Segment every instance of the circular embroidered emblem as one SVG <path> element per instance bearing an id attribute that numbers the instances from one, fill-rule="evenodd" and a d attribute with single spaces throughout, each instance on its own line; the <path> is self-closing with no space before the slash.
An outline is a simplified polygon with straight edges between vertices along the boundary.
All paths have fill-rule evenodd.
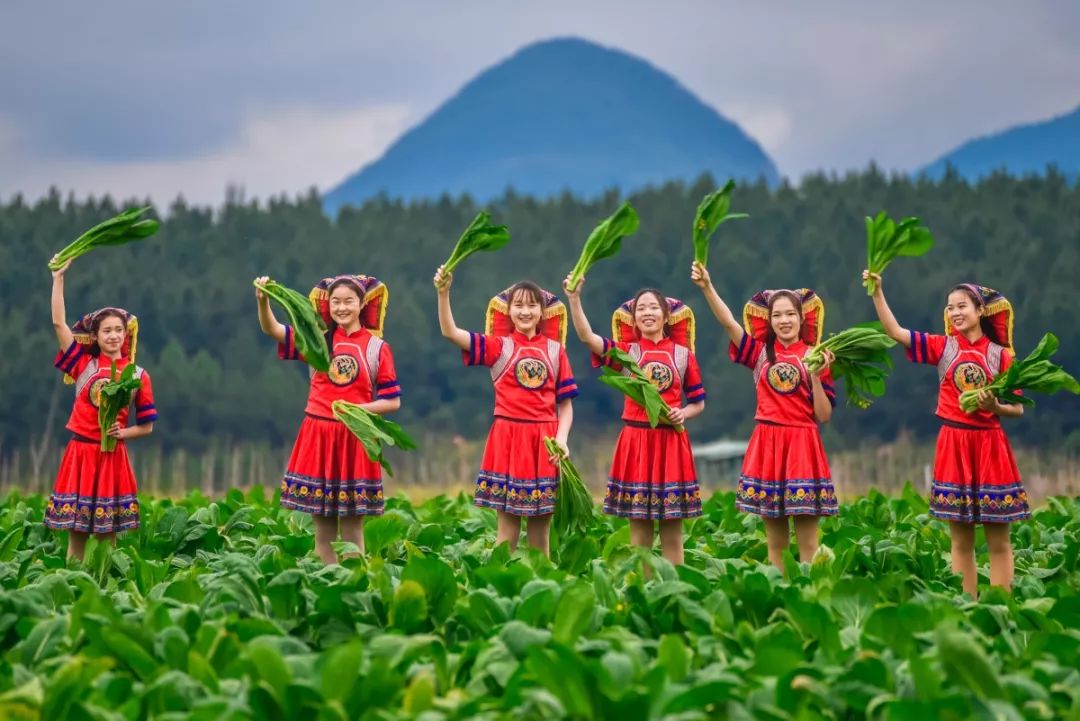
<path id="1" fill-rule="evenodd" d="M 544 386 L 548 378 L 549 372 L 545 363 L 538 359 L 532 358 L 522 358 L 516 364 L 514 370 L 516 380 L 523 387 L 530 390 L 535 390 Z"/>
<path id="2" fill-rule="evenodd" d="M 643 368 L 643 370 L 649 378 L 652 383 L 659 391 L 663 392 L 669 389 L 673 382 L 674 375 L 672 369 L 667 365 L 658 361 L 653 361 L 646 364 Z"/>
<path id="3" fill-rule="evenodd" d="M 355 381 L 359 368 L 359 361 L 353 356 L 345 354 L 339 354 L 331 358 L 328 376 L 331 382 L 335 385 L 341 386 L 348 385 Z"/>
<path id="4" fill-rule="evenodd" d="M 96 408 L 100 406 L 100 400 L 101 390 L 104 385 L 109 382 L 108 377 L 101 377 L 92 382 L 89 387 L 89 399 L 92 405 Z"/>
<path id="5" fill-rule="evenodd" d="M 793 364 L 786 362 L 778 362 L 769 368 L 767 374 L 767 380 L 772 389 L 781 394 L 787 395 L 795 392 L 799 387 L 801 380 L 801 375 L 799 369 Z"/>
<path id="6" fill-rule="evenodd" d="M 964 362 L 957 365 L 954 369 L 952 375 L 954 385 L 961 392 L 982 388 L 988 384 L 988 377 L 986 372 L 983 367 L 974 362 Z"/>

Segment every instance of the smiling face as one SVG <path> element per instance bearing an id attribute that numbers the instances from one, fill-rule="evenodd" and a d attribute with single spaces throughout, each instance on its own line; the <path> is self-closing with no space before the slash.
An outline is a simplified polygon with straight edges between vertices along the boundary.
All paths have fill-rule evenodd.
<path id="1" fill-rule="evenodd" d="M 508 310 L 515 330 L 527 336 L 535 335 L 542 317 L 542 308 L 540 296 L 531 289 L 526 287 L 518 287 L 512 293 Z"/>
<path id="2" fill-rule="evenodd" d="M 357 291 L 350 283 L 341 283 L 331 288 L 329 299 L 329 309 L 331 320 L 348 333 L 358 329 L 360 325 L 360 312 L 362 308 L 361 300 Z"/>
<path id="3" fill-rule="evenodd" d="M 969 292 L 962 289 L 955 289 L 949 294 L 945 311 L 946 316 L 950 325 L 957 333 L 967 335 L 977 331 L 981 331 L 980 323 L 983 311 L 983 306 L 977 305 Z"/>
<path id="4" fill-rule="evenodd" d="M 98 346 L 103 354 L 112 358 L 118 357 L 126 336 L 126 325 L 124 319 L 118 315 L 110 313 L 95 321 L 97 328 L 91 334 L 91 338 Z"/>
<path id="5" fill-rule="evenodd" d="M 661 296 L 654 290 L 640 292 L 634 303 L 634 324 L 640 335 L 647 338 L 655 338 L 663 335 L 664 329 L 669 313 L 669 307 L 666 299 Z"/>
<path id="6" fill-rule="evenodd" d="M 799 338 L 802 322 L 801 314 L 795 303 L 785 295 L 781 295 L 770 302 L 770 325 L 777 339 L 787 346 Z"/>

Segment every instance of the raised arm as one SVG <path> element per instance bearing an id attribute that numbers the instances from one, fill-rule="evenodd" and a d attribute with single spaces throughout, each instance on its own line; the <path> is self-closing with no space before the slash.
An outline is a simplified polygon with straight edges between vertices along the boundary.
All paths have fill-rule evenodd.
<path id="1" fill-rule="evenodd" d="M 874 280 L 876 284 L 876 289 L 872 299 L 876 312 L 886 334 L 908 349 L 911 345 L 911 335 L 908 329 L 901 327 L 890 308 L 884 296 L 881 275 L 864 270 L 861 277 L 864 282 L 870 279 Z"/>
<path id="2" fill-rule="evenodd" d="M 745 331 L 730 309 L 718 294 L 711 282 L 710 276 L 706 268 L 696 260 L 691 267 L 691 281 L 701 289 L 713 314 L 727 333 L 732 343 L 739 346 L 743 340 Z"/>
<path id="3" fill-rule="evenodd" d="M 437 290 L 438 300 L 438 314 L 440 329 L 443 336 L 463 351 L 468 351 L 470 347 L 470 336 L 469 332 L 458 327 L 453 317 L 450 300 L 450 290 L 453 280 L 453 273 L 444 273 L 444 266 L 440 266 L 437 270 L 433 280 Z"/>
<path id="4" fill-rule="evenodd" d="M 583 309 L 580 296 L 585 279 L 581 279 L 574 291 L 569 290 L 569 281 L 569 274 L 562 284 L 566 293 L 571 312 L 571 318 L 578 338 L 593 354 L 602 355 L 604 351 L 604 338 L 593 331 Z"/>
<path id="5" fill-rule="evenodd" d="M 60 268 L 52 272 L 51 311 L 52 323 L 60 350 L 66 351 L 74 341 L 74 337 L 66 319 L 66 311 L 64 293 L 64 275 L 71 264 L 70 260 Z"/>
<path id="6" fill-rule="evenodd" d="M 284 343 L 286 338 L 286 327 L 277 320 L 270 305 L 269 298 L 261 288 L 270 280 L 266 275 L 256 279 L 256 295 L 258 307 L 258 318 L 260 327 L 263 333 L 269 336 L 279 343 Z"/>

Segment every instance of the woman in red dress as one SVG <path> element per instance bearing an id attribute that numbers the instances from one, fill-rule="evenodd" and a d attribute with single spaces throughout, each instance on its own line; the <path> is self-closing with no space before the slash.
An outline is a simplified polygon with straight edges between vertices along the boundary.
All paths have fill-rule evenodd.
<path id="1" fill-rule="evenodd" d="M 748 446 L 738 484 L 736 502 L 740 511 L 760 515 L 764 521 L 770 562 L 780 569 L 790 538 L 789 517 L 793 518 L 801 562 L 810 562 L 818 548 L 818 517 L 837 514 L 837 501 L 818 425 L 829 422 L 836 399 L 828 367 L 834 357 L 826 352 L 826 364 L 818 373 L 810 373 L 802 361 L 812 345 L 820 341 L 823 303 L 808 289 L 763 291 L 755 295 L 745 306 L 741 324 L 713 287 L 708 271 L 698 262 L 693 263 L 690 279 L 701 288 L 712 311 L 730 338 L 729 353 L 732 360 L 752 370 L 757 397 L 756 424 Z"/>
<path id="2" fill-rule="evenodd" d="M 60 350 L 55 359 L 55 366 L 65 374 L 65 381 L 75 385 L 75 401 L 66 428 L 72 435 L 64 453 L 46 512 L 45 523 L 50 528 L 70 531 L 67 556 L 82 559 L 89 534 L 114 542 L 116 533 L 137 528 L 140 523 L 136 481 L 128 458 L 125 441 L 149 435 L 157 418 L 150 375 L 138 366 L 135 374 L 142 384 L 134 396 L 136 425 L 128 427 L 129 408 L 122 409 L 107 433 L 118 441 L 113 451 L 102 451 L 98 412 L 101 387 L 109 381 L 113 364 L 119 372 L 134 361 L 138 327 L 135 316 L 120 308 L 107 307 L 84 316 L 72 328 L 67 325 L 64 292 L 64 277 L 71 261 L 53 272 L 51 303 L 52 320 Z"/>
<path id="3" fill-rule="evenodd" d="M 453 278 L 440 267 L 433 278 L 438 292 L 438 312 L 442 335 L 462 350 L 464 365 L 489 367 L 495 392 L 494 420 L 489 433 L 475 489 L 474 504 L 497 511 L 497 543 L 507 542 L 513 550 L 517 546 L 522 518 L 529 518 L 525 528 L 529 545 L 550 556 L 550 522 L 555 509 L 558 482 L 557 457 L 548 454 L 543 439 L 550 436 L 568 455 L 567 441 L 573 419 L 572 399 L 579 393 L 565 349 L 566 317 L 564 305 L 552 294 L 525 280 L 496 295 L 489 303 L 484 335 L 459 329 L 452 315 L 449 293 Z"/>
<path id="4" fill-rule="evenodd" d="M 688 433 L 667 423 L 651 428 L 644 407 L 626 398 L 622 415 L 623 424 L 616 445 L 604 503 L 604 513 L 629 520 L 632 544 L 652 548 L 655 522 L 659 522 L 659 532 L 663 556 L 676 565 L 684 562 L 683 520 L 702 515 L 701 498 Z M 584 279 L 573 292 L 569 290 L 569 277 L 564 281 L 578 338 L 592 351 L 594 366 L 620 367 L 605 355 L 613 346 L 631 355 L 650 377 L 671 409 L 670 422 L 680 426 L 704 411 L 706 394 L 694 350 L 694 320 L 690 307 L 653 289 L 645 289 L 615 310 L 613 318 L 613 338 L 606 338 L 594 332 L 583 310 L 580 295 Z"/>
<path id="5" fill-rule="evenodd" d="M 998 292 L 983 286 L 962 283 L 949 292 L 944 313 L 945 334 L 940 335 L 902 329 L 885 300 L 880 275 L 863 272 L 863 279 L 872 278 L 876 283 L 874 306 L 887 334 L 906 347 L 910 361 L 938 366 L 939 386 L 936 414 L 941 424 L 936 446 L 930 508 L 931 515 L 950 523 L 952 569 L 963 577 L 963 589 L 974 597 L 977 593 L 977 573 L 974 550 L 975 524 L 983 524 L 989 550 L 991 584 L 1011 588 L 1014 570 L 1009 523 L 1030 518 L 1027 498 L 1009 441 L 1001 425 L 1001 418 L 1016 418 L 1023 414 L 1023 405 L 1002 403 L 988 390 L 979 395 L 979 408 L 969 415 L 958 406 L 961 392 L 982 388 L 1011 365 L 1013 358 L 1013 311 L 1010 302 Z"/>
<path id="6" fill-rule="evenodd" d="M 358 404 L 370 412 L 383 414 L 399 410 L 401 393 L 389 344 L 382 340 L 388 294 L 386 286 L 371 276 L 343 275 L 323 279 L 311 292 L 310 299 L 328 327 L 327 342 L 331 357 L 329 373 L 312 371 L 305 414 L 282 481 L 280 502 L 283 507 L 312 514 L 315 528 L 316 552 L 325 564 L 338 561 L 331 544 L 339 537 L 356 545 L 363 553 L 363 517 L 382 514 L 385 506 L 380 464 L 369 460 L 360 441 L 332 413 L 331 405 L 336 399 Z M 303 360 L 294 343 L 292 328 L 277 321 L 265 294 L 257 288 L 259 324 L 264 333 L 278 341 L 278 355 L 284 360 Z M 266 283 L 267 277 L 257 279 L 257 284 Z"/>

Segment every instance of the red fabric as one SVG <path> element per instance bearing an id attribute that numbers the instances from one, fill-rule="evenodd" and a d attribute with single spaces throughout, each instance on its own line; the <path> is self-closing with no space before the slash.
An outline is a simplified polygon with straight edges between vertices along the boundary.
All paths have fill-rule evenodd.
<path id="1" fill-rule="evenodd" d="M 813 345 L 820 341 L 822 333 L 820 323 L 823 304 L 812 289 L 787 289 L 801 299 L 803 319 L 800 329 L 800 340 L 809 345 Z M 759 342 L 764 342 L 770 323 L 768 315 L 768 304 L 770 299 L 779 289 L 759 291 L 749 300 L 744 308 L 744 324 L 749 326 L 751 336 Z"/>
<path id="2" fill-rule="evenodd" d="M 993 378 L 986 355 L 991 341 L 985 335 L 973 344 L 964 335 L 957 335 L 955 339 L 959 347 L 959 353 L 946 370 L 939 387 L 936 415 L 943 420 L 984 428 L 996 428 L 1001 426 L 1000 418 L 991 412 L 978 410 L 971 414 L 964 413 L 959 406 L 959 397 L 962 391 L 988 385 Z M 942 359 L 948 336 L 911 331 L 911 346 L 907 351 L 907 357 L 914 362 L 935 365 Z M 1002 352 L 1000 373 L 1006 371 L 1012 363 L 1012 354 L 1007 350 Z"/>
<path id="3" fill-rule="evenodd" d="M 70 432 L 89 439 L 100 439 L 101 435 L 98 423 L 98 403 L 101 386 L 109 380 L 112 361 L 107 358 L 91 356 L 80 343 L 73 342 L 66 351 L 58 352 L 54 364 L 60 370 L 78 381 L 83 372 L 93 364 L 97 367 L 81 387 L 75 398 L 71 414 L 65 426 Z M 144 369 L 141 378 L 142 387 L 132 396 L 136 411 L 136 424 L 152 423 L 157 417 L 150 375 Z M 120 411 L 117 419 L 122 428 L 127 426 L 130 409 L 126 408 Z M 119 373 L 130 363 L 128 358 L 122 357 L 115 362 Z"/>
<path id="4" fill-rule="evenodd" d="M 496 417 L 488 435 L 475 492 L 475 505 L 492 508 L 521 516 L 546 515 L 554 512 L 558 474 L 554 465 L 550 463 L 544 441 L 544 437 L 555 437 L 558 429 L 558 421 L 522 422 Z"/>
<path id="5" fill-rule="evenodd" d="M 1030 517 L 1027 498 L 1011 447 L 1004 432 L 1000 427 L 983 430 L 962 429 L 946 425 L 941 428 L 937 441 L 931 497 L 931 513 L 936 517 L 952 521 L 973 523 L 982 522 L 1012 522 Z"/>
<path id="6" fill-rule="evenodd" d="M 361 443 L 341 422 L 307 416 L 302 423 L 290 457 L 281 488 L 281 505 L 287 508 L 324 516 L 376 515 L 383 513 L 382 469 L 379 464 L 368 459 Z"/>
<path id="7" fill-rule="evenodd" d="M 336 399 L 358 404 L 369 403 L 376 399 L 388 399 L 398 397 L 401 393 L 390 345 L 384 342 L 380 350 L 376 386 L 372 388 L 366 356 L 367 349 L 374 336 L 364 327 L 350 334 L 338 327 L 332 337 L 330 373 L 315 372 L 311 375 L 309 394 L 305 413 L 323 418 L 333 418 L 331 405 Z M 303 360 L 295 345 L 291 327 L 286 326 L 285 342 L 279 344 L 279 357 L 286 360 Z"/>
<path id="8" fill-rule="evenodd" d="M 670 297 L 666 297 L 670 313 L 665 335 L 679 345 L 694 349 L 694 319 L 692 313 L 683 301 Z M 617 308 L 614 314 L 613 321 L 616 342 L 634 342 L 641 339 L 640 333 L 634 322 L 635 303 L 633 298 L 626 301 Z"/>
<path id="9" fill-rule="evenodd" d="M 752 433 L 740 475 L 736 495 L 736 506 L 742 511 L 775 518 L 793 515 L 836 515 L 838 507 L 829 466 L 817 426 L 774 425 L 759 423 Z"/>
<path id="10" fill-rule="evenodd" d="M 119 441 L 114 451 L 102 452 L 98 441 L 76 439 L 69 442 L 65 450 L 46 512 L 45 522 L 50 528 L 102 534 L 138 528 L 139 514 L 136 482 L 130 465 L 124 441 Z"/>
<path id="11" fill-rule="evenodd" d="M 701 496 L 688 434 L 669 427 L 648 428 L 628 425 L 623 428 L 617 441 L 604 501 L 604 513 L 625 518 L 664 520 L 690 518 L 702 515 Z"/>
<path id="12" fill-rule="evenodd" d="M 731 360 L 753 370 L 757 400 L 755 419 L 788 426 L 816 427 L 811 380 L 802 360 L 811 348 L 800 340 L 786 347 L 778 341 L 774 345 L 776 362 L 769 363 L 764 342 L 757 339 L 745 332 L 741 344 L 729 343 L 729 356 Z M 821 376 L 822 386 L 831 403 L 835 406 L 835 393 L 831 372 L 827 369 Z"/>
<path id="13" fill-rule="evenodd" d="M 492 367 L 498 362 L 506 344 L 512 344 L 512 350 L 505 368 L 493 382 L 495 393 L 495 416 L 527 421 L 544 421 L 555 420 L 557 403 L 577 397 L 578 391 L 571 366 L 563 347 L 559 345 L 559 365 L 557 373 L 552 367 L 548 352 L 549 338 L 539 333 L 530 339 L 515 330 L 510 336 L 484 335 L 470 332 L 470 348 L 462 353 L 464 365 Z"/>
<path id="14" fill-rule="evenodd" d="M 685 378 L 679 378 L 674 358 L 675 342 L 669 337 L 665 337 L 658 343 L 645 339 L 636 341 L 640 346 L 642 355 L 638 365 L 651 376 L 663 399 L 670 407 L 682 407 L 684 393 L 688 404 L 703 402 L 707 397 L 698 363 L 695 354 L 689 352 Z M 622 417 L 625 422 L 649 422 L 644 407 L 626 397 Z M 621 367 L 607 357 L 592 354 L 593 367 L 604 365 L 617 370 Z M 613 346 L 625 352 L 629 352 L 630 342 L 615 342 L 605 337 L 603 350 L 606 354 Z"/>

